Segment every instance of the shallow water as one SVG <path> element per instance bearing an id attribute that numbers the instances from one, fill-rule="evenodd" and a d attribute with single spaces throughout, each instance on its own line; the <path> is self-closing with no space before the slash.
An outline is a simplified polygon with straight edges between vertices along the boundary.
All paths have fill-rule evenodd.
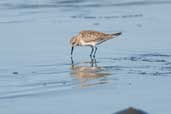
<path id="1" fill-rule="evenodd" d="M 70 113 L 79 114 L 95 113 L 102 114 L 106 113 L 111 114 L 118 111 L 132 106 L 144 110 L 150 114 L 170 114 L 171 96 L 170 88 L 171 74 L 171 45 L 170 32 L 171 28 L 170 23 L 171 18 L 170 14 L 171 7 L 171 1 L 151 0 L 127 0 L 121 1 L 103 0 L 99 1 L 83 0 L 29 0 L 0 0 L 0 29 L 1 33 L 0 42 L 0 113 L 6 114 L 35 113 L 49 113 L 54 114 L 59 113 L 66 114 Z M 117 38 L 106 42 L 98 47 L 96 59 L 92 61 L 89 57 L 90 48 L 77 47 L 74 51 L 74 58 L 70 60 L 70 52 L 69 39 L 81 30 L 96 30 L 109 33 L 121 31 L 124 34 Z"/>

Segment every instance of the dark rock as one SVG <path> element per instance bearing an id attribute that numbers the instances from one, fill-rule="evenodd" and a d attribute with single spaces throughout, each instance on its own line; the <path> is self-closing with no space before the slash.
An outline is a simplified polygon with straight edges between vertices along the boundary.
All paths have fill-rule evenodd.
<path id="1" fill-rule="evenodd" d="M 130 107 L 130 108 L 124 110 L 114 113 L 115 114 L 147 114 L 147 113 L 141 110 L 133 108 L 134 107 Z"/>

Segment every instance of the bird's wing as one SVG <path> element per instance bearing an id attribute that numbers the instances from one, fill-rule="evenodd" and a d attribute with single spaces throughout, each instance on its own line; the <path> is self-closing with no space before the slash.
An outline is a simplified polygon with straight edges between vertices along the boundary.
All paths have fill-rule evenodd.
<path id="1" fill-rule="evenodd" d="M 89 42 L 96 41 L 96 42 L 109 39 L 113 37 L 112 36 L 111 34 L 107 34 L 102 32 L 93 31 L 89 30 L 85 31 L 81 31 L 79 34 L 79 35 L 81 38 L 82 39 L 86 42 Z"/>

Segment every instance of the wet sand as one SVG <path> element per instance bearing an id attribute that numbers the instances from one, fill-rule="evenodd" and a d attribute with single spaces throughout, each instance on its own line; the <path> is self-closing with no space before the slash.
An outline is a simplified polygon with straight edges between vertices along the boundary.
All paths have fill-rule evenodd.
<path id="1" fill-rule="evenodd" d="M 26 113 L 39 114 L 37 113 L 46 114 L 66 114 L 70 113 L 79 114 L 111 114 L 132 107 L 143 110 L 150 114 L 170 114 L 171 96 L 170 88 L 171 74 L 171 45 L 170 32 L 171 28 L 170 23 L 171 18 L 170 14 L 171 6 L 171 2 L 158 0 L 154 1 L 142 1 L 132 0 L 118 1 L 106 0 L 108 1 L 72 0 L 65 1 L 59 0 L 41 0 L 36 1 L 32 0 L 24 1 L 16 0 L 12 1 L 8 0 L 4 0 L 0 2 L 0 34 L 1 32 L 0 42 L 0 113 L 7 114 L 21 114 Z M 106 42 L 99 46 L 96 57 L 96 62 L 92 62 L 89 56 L 91 49 L 87 47 L 75 48 L 73 60 L 70 59 L 70 52 L 69 39 L 82 30 L 95 30 L 109 33 L 121 31 L 123 34 L 117 38 Z"/>

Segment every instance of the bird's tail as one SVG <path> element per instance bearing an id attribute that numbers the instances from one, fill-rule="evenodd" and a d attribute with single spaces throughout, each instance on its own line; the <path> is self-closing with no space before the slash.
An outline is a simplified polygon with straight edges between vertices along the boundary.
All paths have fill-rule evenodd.
<path id="1" fill-rule="evenodd" d="M 117 32 L 117 33 L 110 34 L 113 36 L 118 36 L 122 34 L 121 32 Z"/>

